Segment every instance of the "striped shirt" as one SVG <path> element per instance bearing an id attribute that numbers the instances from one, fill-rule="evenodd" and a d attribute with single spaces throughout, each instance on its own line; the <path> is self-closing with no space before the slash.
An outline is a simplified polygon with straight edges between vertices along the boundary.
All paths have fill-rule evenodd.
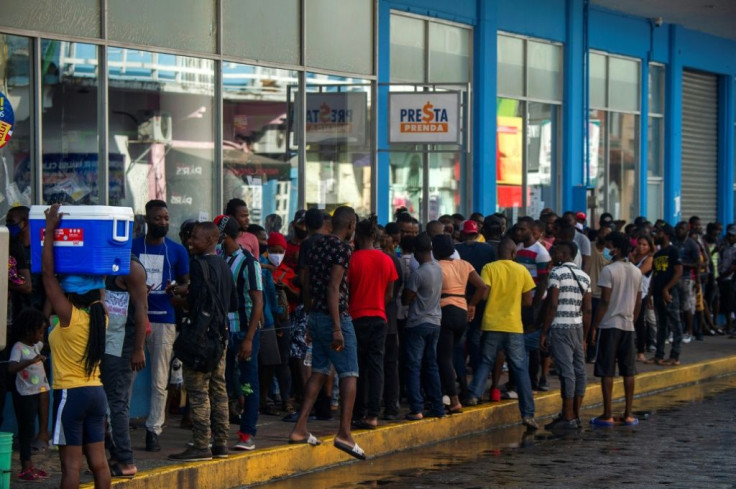
<path id="1" fill-rule="evenodd" d="M 261 269 L 260 264 L 255 259 L 252 254 L 242 249 L 238 249 L 236 252 L 226 258 L 228 266 L 230 267 L 236 287 L 236 291 L 238 299 L 238 308 L 236 312 L 232 312 L 228 314 L 231 334 L 247 330 L 252 311 L 253 305 L 249 292 L 252 290 L 263 291 Z"/>
<path id="2" fill-rule="evenodd" d="M 549 288 L 559 288 L 559 293 L 556 314 L 551 326 L 553 328 L 568 329 L 582 326 L 583 322 L 582 304 L 584 294 L 591 290 L 589 276 L 577 267 L 574 263 L 568 262 L 554 268 L 549 275 Z"/>

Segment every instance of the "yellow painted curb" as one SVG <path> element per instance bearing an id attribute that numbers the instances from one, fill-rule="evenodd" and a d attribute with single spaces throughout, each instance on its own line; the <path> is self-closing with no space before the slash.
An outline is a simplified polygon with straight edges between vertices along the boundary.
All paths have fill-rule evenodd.
<path id="1" fill-rule="evenodd" d="M 285 445 L 268 448 L 249 453 L 234 454 L 228 458 L 203 462 L 169 465 L 140 473 L 132 480 L 115 480 L 113 484 L 117 489 L 160 489 L 166 487 L 176 487 L 182 489 L 221 489 L 259 483 L 320 469 L 355 460 L 332 446 L 333 437 L 323 438 L 322 446 Z M 407 422 L 381 426 L 375 430 L 354 433 L 354 439 L 371 456 L 383 455 L 505 425 L 519 422 L 518 401 L 504 401 L 465 409 L 462 413 L 438 419 L 432 418 L 417 422 Z M 666 368 L 639 374 L 636 378 L 636 394 L 649 393 L 725 375 L 736 373 L 736 355 L 683 366 Z M 541 417 L 553 415 L 559 411 L 560 404 L 559 393 L 555 391 L 535 396 L 536 416 Z M 599 384 L 588 384 L 585 401 L 586 405 L 600 404 L 601 400 Z M 620 378 L 614 382 L 614 400 L 623 397 L 623 384 Z M 92 488 L 91 482 L 80 487 Z"/>

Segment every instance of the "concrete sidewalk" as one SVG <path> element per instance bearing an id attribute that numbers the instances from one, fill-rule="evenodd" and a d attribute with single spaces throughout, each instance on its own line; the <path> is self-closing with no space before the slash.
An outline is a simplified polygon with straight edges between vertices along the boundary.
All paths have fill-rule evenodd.
<path id="1" fill-rule="evenodd" d="M 181 451 L 191 436 L 191 430 L 179 428 L 179 417 L 171 416 L 160 440 L 162 452 L 154 453 L 144 452 L 145 429 L 141 426 L 131 432 L 139 473 L 133 480 L 113 479 L 116 488 L 224 488 L 264 482 L 353 461 L 351 457 L 331 446 L 338 420 L 309 422 L 309 430 L 324 442 L 318 447 L 285 444 L 293 424 L 282 421 L 281 417 L 261 415 L 258 424 L 257 449 L 251 452 L 231 453 L 229 458 L 197 463 L 177 464 L 165 459 L 169 454 Z M 473 408 L 465 407 L 463 413 L 442 418 L 419 421 L 381 422 L 376 430 L 358 430 L 353 437 L 372 457 L 520 422 L 517 400 L 510 400 L 497 403 L 485 403 Z M 682 365 L 678 367 L 659 367 L 638 363 L 637 394 L 644 394 L 720 376 L 736 373 L 736 340 L 719 337 L 706 337 L 705 341 L 683 345 Z M 551 392 L 535 394 L 537 418 L 554 416 L 560 410 L 557 378 L 550 378 Z M 35 487 L 58 487 L 60 473 L 57 451 L 51 450 L 34 458 L 34 465 L 50 472 L 53 478 Z M 601 402 L 598 380 L 592 374 L 592 365 L 588 365 L 588 387 L 585 405 L 593 405 Z M 614 385 L 614 398 L 623 397 L 622 385 L 619 379 Z M 82 474 L 83 487 L 92 487 L 90 474 Z M 15 454 L 13 475 L 17 474 L 18 462 Z M 233 425 L 232 444 L 236 439 L 237 426 Z M 403 406 L 402 415 L 409 410 Z"/>

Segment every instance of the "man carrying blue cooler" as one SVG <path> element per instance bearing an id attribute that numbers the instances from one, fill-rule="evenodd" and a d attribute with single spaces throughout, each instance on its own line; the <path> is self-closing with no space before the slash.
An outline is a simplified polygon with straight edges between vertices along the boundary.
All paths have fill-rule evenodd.
<path id="1" fill-rule="evenodd" d="M 146 450 L 154 452 L 161 450 L 158 440 L 164 423 L 170 362 L 171 363 L 176 330 L 174 309 L 166 292 L 167 286 L 175 280 L 181 286 L 189 283 L 189 259 L 187 251 L 183 246 L 167 238 L 169 227 L 169 216 L 166 203 L 160 200 L 151 200 L 145 205 L 147 230 L 146 236 L 133 239 L 132 250 L 146 270 L 148 291 L 148 317 L 151 324 L 151 333 L 146 339 L 151 369 L 151 391 L 149 415 L 146 421 Z"/>

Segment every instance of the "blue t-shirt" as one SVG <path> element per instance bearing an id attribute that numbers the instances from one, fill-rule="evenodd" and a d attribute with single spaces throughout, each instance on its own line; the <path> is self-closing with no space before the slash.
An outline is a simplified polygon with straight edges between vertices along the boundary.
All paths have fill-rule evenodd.
<path id="1" fill-rule="evenodd" d="M 132 245 L 132 253 L 137 256 L 147 272 L 147 284 L 150 289 L 148 296 L 148 313 L 149 321 L 153 323 L 167 323 L 171 324 L 176 323 L 174 309 L 165 290 L 169 280 L 174 281 L 179 277 L 189 274 L 189 257 L 186 249 L 181 245 L 165 237 L 162 245 L 150 245 L 144 242 L 145 237 L 140 237 L 133 240 Z"/>

